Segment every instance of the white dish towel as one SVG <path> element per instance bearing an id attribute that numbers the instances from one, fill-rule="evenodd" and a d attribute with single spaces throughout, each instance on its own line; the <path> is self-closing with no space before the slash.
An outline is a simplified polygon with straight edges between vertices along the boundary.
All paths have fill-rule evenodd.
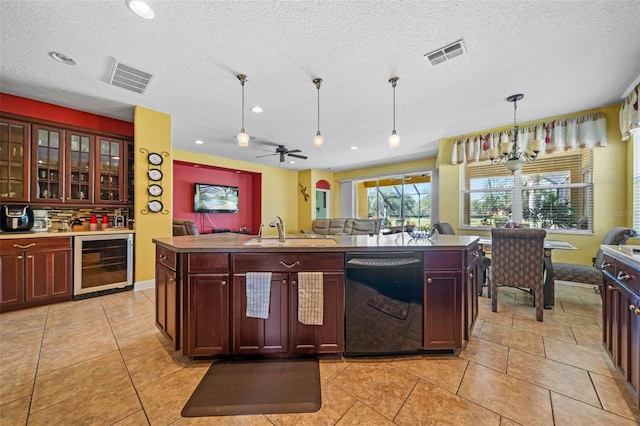
<path id="1" fill-rule="evenodd" d="M 298 277 L 298 319 L 302 324 L 309 325 L 323 325 L 323 272 L 299 272 Z"/>
<path id="2" fill-rule="evenodd" d="M 269 315 L 270 289 L 272 272 L 250 272 L 246 274 L 246 295 L 247 301 L 246 316 L 258 318 L 267 319 Z"/>

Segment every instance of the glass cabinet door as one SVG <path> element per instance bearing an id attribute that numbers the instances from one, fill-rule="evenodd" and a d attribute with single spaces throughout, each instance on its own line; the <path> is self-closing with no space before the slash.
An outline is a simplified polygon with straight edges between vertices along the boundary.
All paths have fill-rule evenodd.
<path id="1" fill-rule="evenodd" d="M 2 119 L 0 122 L 0 201 L 27 201 L 28 197 L 28 172 L 29 124 L 11 120 Z"/>
<path id="2" fill-rule="evenodd" d="M 124 202 L 124 198 L 122 181 L 123 177 L 121 172 L 123 168 L 121 163 L 124 153 L 123 141 L 103 138 L 99 138 L 98 144 L 99 148 L 99 170 L 96 185 L 98 189 L 97 194 L 98 196 L 97 203 L 107 203 L 111 204 L 115 203 Z"/>
<path id="3" fill-rule="evenodd" d="M 92 187 L 93 189 L 92 160 L 94 149 L 94 137 L 90 135 L 67 131 L 67 159 L 66 157 L 67 170 L 66 176 L 68 180 L 66 191 L 68 201 L 92 202 L 93 198 Z"/>
<path id="4" fill-rule="evenodd" d="M 42 200 L 46 200 L 50 202 L 60 202 L 64 201 L 64 190 L 63 181 L 64 177 L 63 162 L 63 130 L 48 127 L 33 125 L 34 153 L 36 157 L 36 163 L 34 167 L 35 186 L 32 201 Z"/>

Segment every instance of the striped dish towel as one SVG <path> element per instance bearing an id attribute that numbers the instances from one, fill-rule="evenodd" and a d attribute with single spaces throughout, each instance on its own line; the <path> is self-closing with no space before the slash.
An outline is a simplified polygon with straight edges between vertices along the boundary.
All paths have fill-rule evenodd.
<path id="1" fill-rule="evenodd" d="M 247 303 L 246 316 L 258 318 L 267 319 L 269 315 L 270 289 L 272 272 L 250 272 L 246 274 L 246 291 Z"/>
<path id="2" fill-rule="evenodd" d="M 323 325 L 323 272 L 299 272 L 298 277 L 298 319 L 302 324 L 309 325 Z"/>

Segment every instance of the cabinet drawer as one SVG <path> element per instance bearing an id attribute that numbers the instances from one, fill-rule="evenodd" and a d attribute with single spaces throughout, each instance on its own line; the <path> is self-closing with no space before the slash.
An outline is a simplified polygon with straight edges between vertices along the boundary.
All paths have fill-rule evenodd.
<path id="1" fill-rule="evenodd" d="M 467 265 L 470 265 L 477 261 L 480 257 L 480 250 L 477 246 L 472 247 L 467 253 Z"/>
<path id="2" fill-rule="evenodd" d="M 71 237 L 55 237 L 50 238 L 44 237 L 43 238 L 21 239 L 13 239 L 0 241 L 0 248 L 1 252 L 30 250 L 31 251 L 36 250 L 62 249 L 71 248 Z"/>
<path id="3" fill-rule="evenodd" d="M 189 274 L 208 273 L 229 273 L 229 254 L 225 253 L 192 253 L 188 255 L 187 269 Z"/>
<path id="4" fill-rule="evenodd" d="M 593 265 L 597 268 L 600 268 L 605 272 L 609 273 L 611 276 L 615 276 L 615 266 L 616 260 L 615 260 L 611 257 L 607 255 L 603 255 L 603 263 L 600 265 Z"/>
<path id="5" fill-rule="evenodd" d="M 173 270 L 176 270 L 177 258 L 177 254 L 174 252 L 163 247 L 156 246 L 156 262 L 161 264 Z"/>
<path id="6" fill-rule="evenodd" d="M 256 254 L 237 254 L 233 256 L 233 269 L 235 273 L 258 272 L 277 272 L 318 271 L 344 271 L 344 255 L 341 253 L 272 253 Z"/>
<path id="7" fill-rule="evenodd" d="M 640 295 L 640 285 L 639 272 L 631 266 L 620 261 L 616 261 L 616 273 L 615 278 L 631 290 L 638 295 Z"/>
<path id="8" fill-rule="evenodd" d="M 424 258 L 424 270 L 454 270 L 459 271 L 462 267 L 462 252 L 458 251 L 425 251 Z"/>

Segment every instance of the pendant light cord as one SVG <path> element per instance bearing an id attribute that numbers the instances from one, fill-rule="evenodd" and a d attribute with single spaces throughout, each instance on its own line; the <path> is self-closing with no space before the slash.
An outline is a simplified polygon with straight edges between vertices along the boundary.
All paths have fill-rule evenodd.
<path id="1" fill-rule="evenodd" d="M 320 88 L 318 84 L 317 89 L 317 126 L 318 126 L 317 131 L 319 134 L 320 130 L 319 131 L 320 123 Z"/>
<path id="2" fill-rule="evenodd" d="M 244 89 L 244 85 L 245 81 L 243 80 L 241 81 L 242 87 L 242 111 L 241 116 L 242 118 L 241 131 L 244 132 L 244 118 L 245 102 Z"/>
<path id="3" fill-rule="evenodd" d="M 396 129 L 396 85 L 394 80 L 393 85 L 393 130 L 395 133 Z"/>

